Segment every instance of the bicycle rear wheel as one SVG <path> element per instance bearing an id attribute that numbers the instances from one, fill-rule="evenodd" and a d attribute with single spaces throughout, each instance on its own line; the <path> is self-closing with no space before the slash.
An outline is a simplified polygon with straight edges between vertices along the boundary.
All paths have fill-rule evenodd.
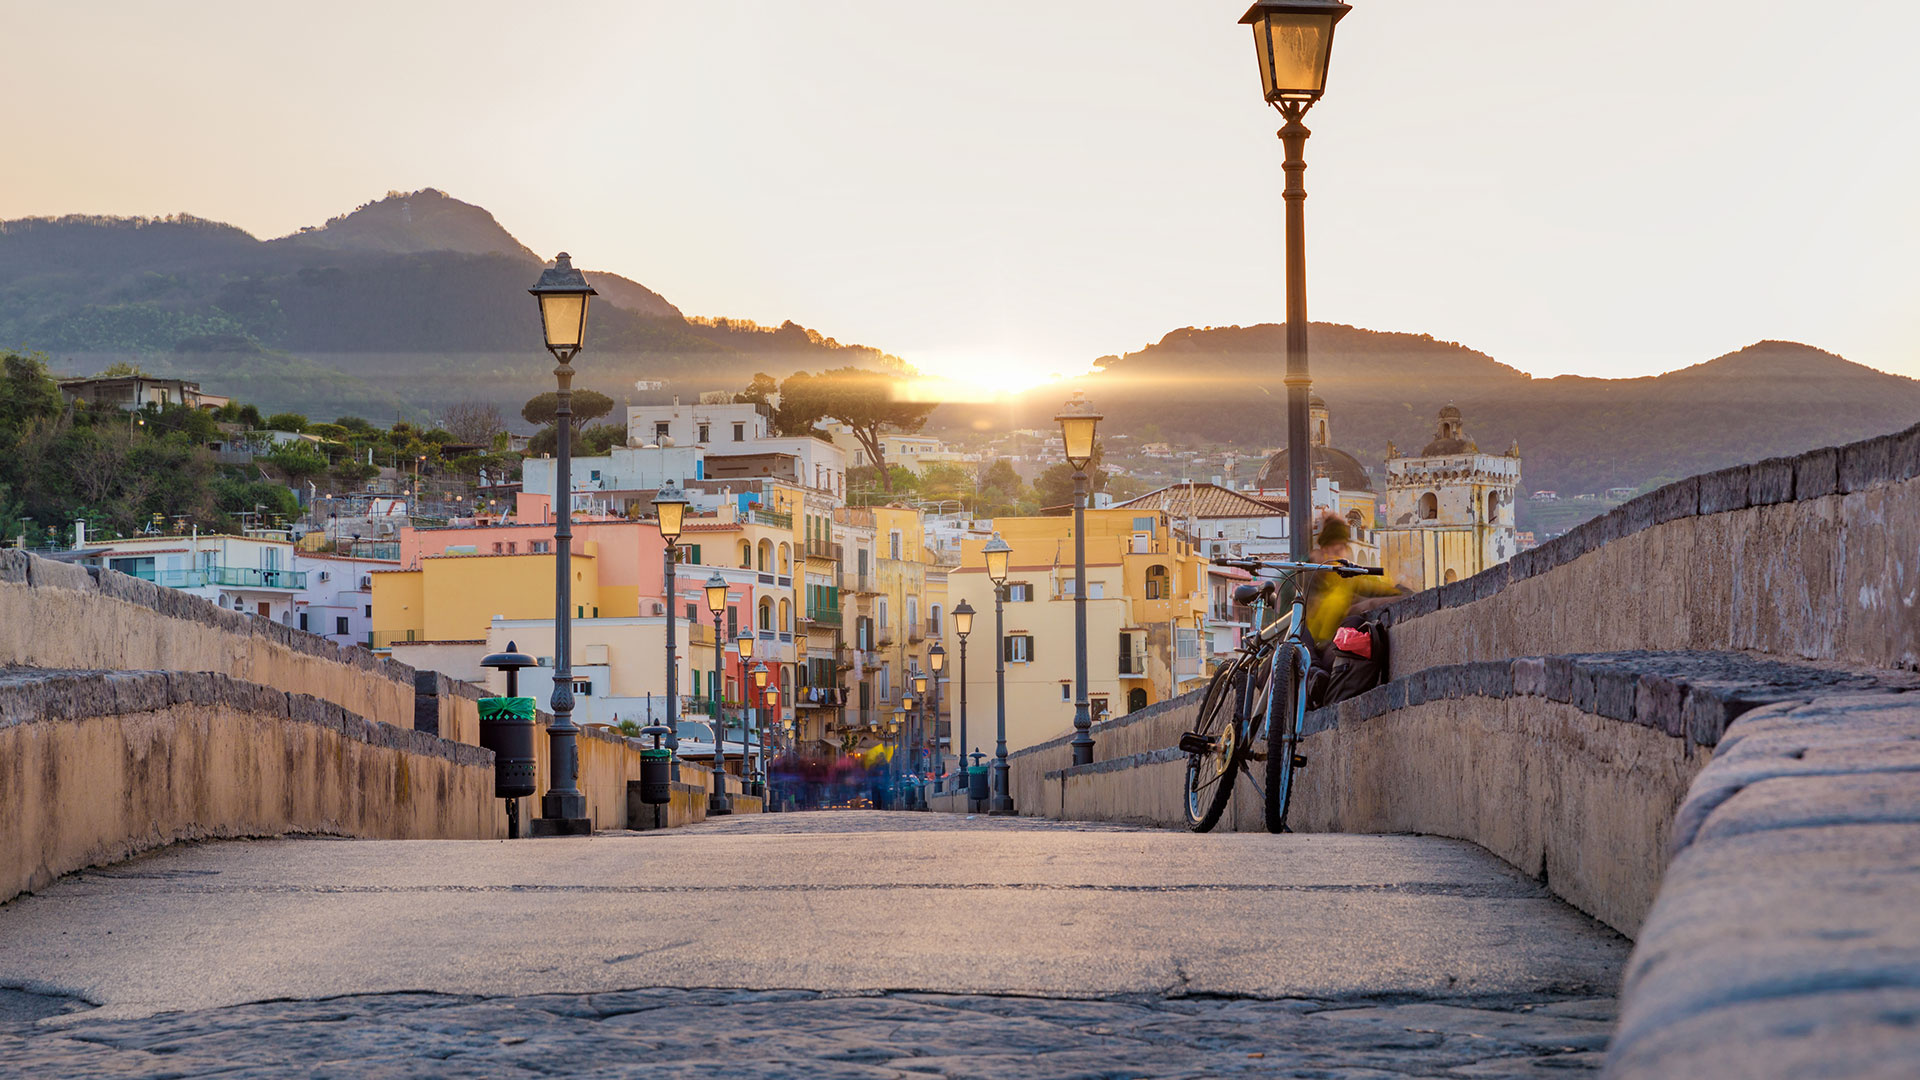
<path id="1" fill-rule="evenodd" d="M 1305 692 L 1296 654 L 1284 643 L 1279 649 L 1278 662 L 1283 668 L 1280 685 L 1271 706 L 1271 717 L 1268 729 L 1264 806 L 1267 830 L 1271 833 L 1285 832 L 1298 744 L 1298 732 L 1296 726 L 1298 695 Z"/>
<path id="2" fill-rule="evenodd" d="M 1188 827 L 1194 832 L 1208 832 L 1217 824 L 1231 797 L 1236 777 L 1246 758 L 1249 743 L 1236 720 L 1242 710 L 1241 702 L 1247 690 L 1241 662 L 1237 661 L 1223 668 L 1214 676 L 1202 701 L 1193 733 L 1210 742 L 1208 751 L 1188 753 L 1183 806 Z"/>

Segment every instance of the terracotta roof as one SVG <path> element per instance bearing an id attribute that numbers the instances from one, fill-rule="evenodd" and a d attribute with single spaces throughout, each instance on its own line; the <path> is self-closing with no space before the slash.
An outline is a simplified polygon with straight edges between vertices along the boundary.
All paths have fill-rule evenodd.
<path id="1" fill-rule="evenodd" d="M 1162 510 L 1177 519 L 1191 515 L 1200 518 L 1251 517 L 1270 517 L 1285 512 L 1270 501 L 1256 498 L 1210 483 L 1172 485 L 1120 504 L 1118 508 Z"/>

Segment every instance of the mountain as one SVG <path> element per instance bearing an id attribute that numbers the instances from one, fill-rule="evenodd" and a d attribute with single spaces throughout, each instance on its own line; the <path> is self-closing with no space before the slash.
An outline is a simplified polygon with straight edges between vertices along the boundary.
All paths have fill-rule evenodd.
<path id="1" fill-rule="evenodd" d="M 1451 401 L 1463 410 L 1467 432 L 1482 449 L 1500 453 L 1518 439 L 1527 488 L 1580 493 L 1686 475 L 1901 429 L 1920 419 L 1920 381 L 1879 372 L 1807 345 L 1765 341 L 1698 365 L 1655 377 L 1614 380 L 1567 376 L 1538 380 L 1468 347 L 1423 336 L 1316 323 L 1308 331 L 1313 389 L 1331 409 L 1332 441 L 1378 472 L 1390 441 L 1404 453 L 1416 453 L 1431 437 L 1436 412 Z M 1267 451 L 1285 442 L 1285 327 L 1271 325 L 1176 330 L 1141 351 L 1103 359 L 1094 374 L 1075 380 L 1105 413 L 1104 431 Z M 1046 427 L 1062 396 L 1059 387 L 1041 387 L 1023 396 L 1010 411 L 991 412 L 991 423 Z M 939 420 L 956 430 L 976 417 L 957 408 Z"/>
<path id="2" fill-rule="evenodd" d="M 429 189 L 386 196 L 319 225 L 264 242 L 233 226 L 185 214 L 157 219 L 78 216 L 0 222 L 0 341 L 53 353 L 57 370 L 85 374 L 128 359 L 156 374 L 195 378 L 217 393 L 240 387 L 263 408 L 296 410 L 327 417 L 342 413 L 419 418 L 467 397 L 496 402 L 513 414 L 522 401 L 552 384 L 533 302 L 526 292 L 544 264 L 483 209 Z M 735 320 L 689 320 L 660 294 L 621 275 L 588 269 L 598 292 L 576 385 L 640 401 L 746 385 L 755 372 L 838 366 L 899 366 L 879 350 L 839 342 L 791 323 L 773 329 Z"/>

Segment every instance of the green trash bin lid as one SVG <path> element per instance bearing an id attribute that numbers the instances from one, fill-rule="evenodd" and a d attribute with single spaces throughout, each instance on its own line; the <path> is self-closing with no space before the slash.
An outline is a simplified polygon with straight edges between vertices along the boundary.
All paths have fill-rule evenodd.
<path id="1" fill-rule="evenodd" d="M 671 758 L 673 751 L 669 748 L 661 747 L 659 748 L 643 748 L 640 752 L 642 758 Z"/>
<path id="2" fill-rule="evenodd" d="M 988 766 L 982 765 L 967 766 L 967 771 L 969 775 L 976 775 L 985 774 Z"/>
<path id="3" fill-rule="evenodd" d="M 481 698 L 478 703 L 479 717 L 484 720 L 516 719 L 532 721 L 536 718 L 537 703 L 533 697 L 511 697 L 500 696 Z"/>

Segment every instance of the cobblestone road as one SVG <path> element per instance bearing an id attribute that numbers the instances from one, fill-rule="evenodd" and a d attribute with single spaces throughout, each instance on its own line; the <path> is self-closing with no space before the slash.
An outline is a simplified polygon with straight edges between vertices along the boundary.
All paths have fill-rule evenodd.
<path id="1" fill-rule="evenodd" d="M 0 984 L 37 992 L 0 991 L 0 1073 L 39 1077 L 306 1076 L 1306 1077 L 1571 1076 L 1598 1069 L 1625 942 L 1544 895 L 1537 885 L 1467 844 L 1417 837 L 1199 837 L 1157 831 L 924 815 L 842 814 L 743 818 L 662 834 L 477 844 L 282 841 L 189 846 L 70 878 L 0 909 Z"/>

